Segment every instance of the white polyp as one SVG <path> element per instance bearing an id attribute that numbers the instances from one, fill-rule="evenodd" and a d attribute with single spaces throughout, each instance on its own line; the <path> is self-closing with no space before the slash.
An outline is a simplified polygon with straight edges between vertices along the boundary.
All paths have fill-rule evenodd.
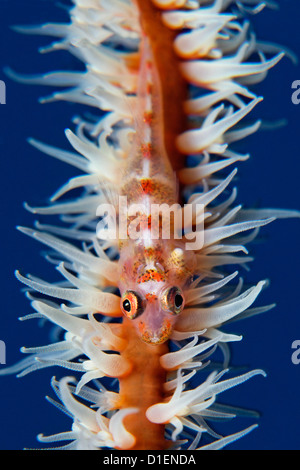
<path id="1" fill-rule="evenodd" d="M 232 14 L 225 14 L 219 15 L 217 11 L 213 8 L 200 8 L 198 9 L 192 10 L 164 12 L 162 15 L 163 21 L 165 25 L 172 29 L 197 28 L 195 27 L 205 26 L 214 23 L 222 21 L 225 23 L 223 24 L 229 23 L 237 17 Z"/>
<path id="2" fill-rule="evenodd" d="M 193 289 L 188 290 L 186 295 L 185 304 L 188 305 L 195 303 L 204 296 L 221 288 L 227 284 L 229 282 L 238 274 L 238 271 L 235 271 L 235 272 L 221 280 L 204 286 Z"/>
<path id="3" fill-rule="evenodd" d="M 109 354 L 102 351 L 101 344 L 99 345 L 94 344 L 93 340 L 93 336 L 84 339 L 83 345 L 83 350 L 88 357 L 90 358 L 92 362 L 90 367 L 94 370 L 99 370 L 103 376 L 103 374 L 107 376 L 114 377 L 120 377 L 128 373 L 131 369 L 131 365 L 128 360 L 127 360 L 118 354 Z"/>
<path id="4" fill-rule="evenodd" d="M 208 328 L 206 333 L 205 336 L 210 339 L 218 338 L 220 344 L 221 343 L 234 342 L 240 341 L 244 338 L 242 336 L 221 332 L 220 330 L 213 328 Z"/>
<path id="5" fill-rule="evenodd" d="M 205 115 L 205 113 L 209 112 L 210 108 L 222 100 L 227 100 L 238 107 L 241 108 L 245 106 L 244 102 L 234 94 L 232 94 L 232 90 L 228 91 L 228 89 L 218 91 L 214 91 L 198 98 L 194 98 L 187 100 L 184 104 L 184 109 L 187 114 L 194 115 Z M 255 95 L 249 93 L 249 98 L 254 100 Z"/>
<path id="6" fill-rule="evenodd" d="M 44 434 L 39 434 L 37 437 L 38 441 L 45 443 L 56 442 L 70 440 L 76 439 L 77 433 L 73 431 L 69 431 L 71 432 L 64 432 L 47 436 L 42 435 Z"/>
<path id="7" fill-rule="evenodd" d="M 43 143 L 35 139 L 31 138 L 32 139 L 28 139 L 28 142 L 43 153 L 47 154 L 78 168 L 84 172 L 88 170 L 88 162 L 87 160 L 72 152 L 66 151 Z"/>
<path id="8" fill-rule="evenodd" d="M 76 389 L 76 394 L 78 395 L 81 391 L 84 386 L 89 382 L 93 380 L 101 378 L 105 376 L 104 372 L 103 372 L 99 369 L 95 369 L 97 370 L 93 370 L 85 372 L 81 377 L 81 378 L 78 383 Z M 85 361 L 83 364 L 83 368 L 85 368 L 87 362 L 91 364 L 92 361 Z"/>
<path id="9" fill-rule="evenodd" d="M 236 174 L 238 169 L 234 169 L 227 178 L 226 178 L 218 185 L 214 188 L 209 191 L 199 194 L 200 195 L 195 194 L 190 198 L 188 202 L 193 204 L 194 205 L 198 204 L 201 205 L 206 206 L 219 196 L 227 187 L 230 183 Z"/>
<path id="10" fill-rule="evenodd" d="M 189 347 L 182 348 L 177 351 L 164 354 L 160 359 L 161 366 L 165 369 L 170 370 L 180 367 L 178 366 L 184 367 L 184 363 L 205 351 L 214 345 L 219 341 L 219 338 L 216 338 L 210 341 L 204 342 L 198 345 L 197 346 L 193 345 Z"/>
<path id="11" fill-rule="evenodd" d="M 181 64 L 181 69 L 184 76 L 191 84 L 203 86 L 207 84 L 230 80 L 233 78 L 242 77 L 246 77 L 244 76 L 259 74 L 268 70 L 278 63 L 285 54 L 281 53 L 269 60 L 261 63 L 235 63 L 235 61 L 230 58 L 220 59 L 217 61 L 210 61 L 200 60 L 188 61 Z"/>
<path id="12" fill-rule="evenodd" d="M 223 169 L 239 161 L 243 161 L 246 159 L 243 157 L 233 157 L 235 158 L 230 158 L 224 159 L 213 163 L 203 164 L 205 165 L 200 164 L 196 167 L 189 168 L 185 168 L 179 171 L 179 178 L 182 183 L 187 184 L 193 184 L 198 182 L 202 179 L 206 178 Z"/>
<path id="13" fill-rule="evenodd" d="M 140 409 L 131 407 L 133 408 L 128 408 L 122 409 L 116 412 L 110 419 L 109 426 L 109 430 L 113 437 L 116 447 L 122 450 L 127 450 L 133 447 L 135 443 L 136 439 L 131 433 L 127 431 L 123 423 L 125 417 L 131 414 L 138 413 Z"/>
<path id="14" fill-rule="evenodd" d="M 88 253 L 85 253 L 74 246 L 55 237 L 46 233 L 39 232 L 26 228 L 18 227 L 20 231 L 53 248 L 72 261 L 77 262 L 92 271 L 104 276 L 113 283 L 115 283 L 118 277 L 118 269 L 117 264 L 109 260 L 100 259 Z"/>
<path id="15" fill-rule="evenodd" d="M 69 411 L 85 426 L 90 430 L 94 432 L 100 431 L 96 419 L 96 412 L 93 410 L 74 399 L 69 389 L 68 384 L 75 379 L 68 377 L 64 377 L 59 384 L 59 388 L 61 396 L 61 400 Z"/>
<path id="16" fill-rule="evenodd" d="M 153 0 L 153 3 L 158 7 L 164 9 L 178 8 L 184 6 L 187 2 L 187 0 Z"/>
<path id="17" fill-rule="evenodd" d="M 51 205 L 47 207 L 30 207 L 26 202 L 24 205 L 26 210 L 30 211 L 34 214 L 41 214 L 48 215 L 59 214 L 63 216 L 65 214 L 69 215 L 74 214 L 79 214 L 84 213 L 91 214 L 93 217 L 96 212 L 97 208 L 102 201 L 101 196 L 85 196 L 84 198 L 76 200 L 69 202 L 63 202 Z M 75 230 L 71 228 L 70 230 Z M 91 217 L 88 215 L 90 219 Z"/>
<path id="18" fill-rule="evenodd" d="M 105 177 L 109 178 L 116 169 L 116 164 L 113 160 L 114 156 L 110 154 L 104 153 L 103 154 L 103 150 L 90 143 L 88 144 L 79 139 L 71 130 L 67 130 L 66 135 L 68 139 L 71 144 L 80 154 L 84 156 L 90 161 L 91 167 L 94 171 L 100 171 L 103 175 Z"/>
<path id="19" fill-rule="evenodd" d="M 222 438 L 217 440 L 210 444 L 203 446 L 196 450 L 219 450 L 224 448 L 224 447 L 246 435 L 252 431 L 252 430 L 256 429 L 258 425 L 253 425 L 242 431 Z"/>
<path id="20" fill-rule="evenodd" d="M 88 311 L 92 309 L 97 312 L 109 315 L 115 313 L 120 313 L 120 308 L 119 306 L 120 302 L 119 297 L 113 294 L 101 292 L 96 292 L 91 289 L 85 289 L 61 288 L 51 284 L 33 281 L 20 275 L 17 271 L 16 276 L 21 282 L 34 289 L 40 292 L 53 297 L 71 301 L 72 303 L 85 306 Z"/>
<path id="21" fill-rule="evenodd" d="M 199 153 L 205 149 L 209 149 L 213 143 L 218 143 L 224 133 L 236 124 L 248 114 L 263 98 L 256 98 L 246 106 L 232 114 L 221 119 L 209 125 L 203 126 L 199 129 L 186 131 L 179 136 L 176 141 L 179 150 L 186 154 L 190 154 Z"/>
<path id="22" fill-rule="evenodd" d="M 94 175 L 84 175 L 72 178 L 58 190 L 56 192 L 51 198 L 51 202 L 53 202 L 68 192 L 74 189 L 87 186 L 95 186 L 100 183 L 99 182 L 99 177 L 100 176 L 92 174 Z"/>
<path id="23" fill-rule="evenodd" d="M 209 52 L 211 48 L 215 46 L 217 33 L 221 30 L 224 25 L 223 22 L 217 22 L 208 25 L 203 28 L 192 30 L 190 32 L 178 35 L 174 42 L 174 47 L 176 52 L 180 57 L 185 58 L 198 58 L 204 56 Z"/>
<path id="24" fill-rule="evenodd" d="M 214 372 L 208 377 L 206 381 L 194 389 L 182 392 L 182 385 L 179 381 L 178 386 L 169 402 L 165 403 L 159 403 L 151 406 L 147 409 L 146 414 L 147 418 L 152 422 L 157 423 L 166 423 L 171 421 L 176 416 L 187 416 L 194 413 L 199 415 L 204 410 L 208 408 L 214 403 L 216 395 L 221 393 L 244 382 L 257 375 L 265 376 L 266 374 L 261 370 L 255 370 L 234 378 L 225 380 L 221 382 L 217 382 L 224 374 L 227 371 L 225 370 L 218 374 Z"/>
<path id="25" fill-rule="evenodd" d="M 241 140 L 248 136 L 249 136 L 254 133 L 260 128 L 261 124 L 261 120 L 257 120 L 254 124 L 250 125 L 238 130 L 234 131 L 227 132 L 224 136 L 224 138 L 228 144 L 229 144 L 236 141 Z"/>
<path id="26" fill-rule="evenodd" d="M 222 255 L 223 254 L 217 255 L 197 255 L 197 260 L 201 265 L 201 270 L 207 271 L 207 273 L 211 272 L 212 268 L 219 266 L 234 265 L 236 264 L 246 266 L 247 263 L 253 261 L 253 257 L 240 256 Z"/>
<path id="27" fill-rule="evenodd" d="M 64 329 L 70 332 L 74 335 L 80 337 L 87 332 L 91 330 L 91 325 L 87 320 L 69 315 L 57 308 L 51 307 L 45 303 L 40 301 L 35 301 L 31 304 L 38 312 L 42 314 L 50 320 Z"/>
<path id="28" fill-rule="evenodd" d="M 184 376 L 181 376 L 181 370 L 179 370 L 175 379 L 165 382 L 164 387 L 165 392 L 168 392 L 172 390 L 177 388 L 179 383 L 179 381 L 182 385 L 187 382 L 196 374 L 196 370 L 194 370 Z"/>
<path id="29" fill-rule="evenodd" d="M 239 233 L 269 224 L 276 219 L 274 218 L 269 218 L 264 220 L 253 221 L 238 223 L 226 226 L 219 227 L 206 230 L 204 236 L 204 247 L 211 245 L 218 242 L 223 239 L 231 237 Z"/>
<path id="30" fill-rule="evenodd" d="M 210 226 L 210 228 L 222 227 L 222 226 L 227 224 L 230 222 L 235 221 L 237 215 L 240 211 L 242 209 L 242 205 L 237 205 L 239 206 L 234 207 L 222 216 L 221 212 L 220 214 L 220 218 L 212 223 Z"/>
<path id="31" fill-rule="evenodd" d="M 265 284 L 265 281 L 261 281 L 256 286 L 251 288 L 236 298 L 228 302 L 221 302 L 206 308 L 190 308 L 183 311 L 176 324 L 177 329 L 185 331 L 213 327 L 217 326 L 234 317 L 248 308 L 256 299 Z"/>

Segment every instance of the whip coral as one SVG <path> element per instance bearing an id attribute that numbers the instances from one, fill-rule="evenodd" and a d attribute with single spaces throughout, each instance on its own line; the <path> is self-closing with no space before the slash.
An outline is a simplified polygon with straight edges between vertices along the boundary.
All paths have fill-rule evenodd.
<path id="1" fill-rule="evenodd" d="M 26 208 L 34 214 L 61 216 L 61 225 L 37 224 L 35 229 L 19 227 L 21 231 L 52 250 L 48 258 L 62 277 L 60 281 L 52 283 L 16 272 L 17 279 L 26 286 L 35 313 L 26 317 L 47 320 L 61 328 L 61 338 L 47 345 L 21 349 L 28 356 L 14 366 L 4 369 L 0 374 L 16 373 L 20 376 L 56 365 L 75 373 L 51 383 L 58 400 L 48 399 L 73 419 L 71 430 L 50 436 L 38 435 L 42 443 L 63 442 L 61 449 L 190 449 L 220 449 L 249 433 L 256 425 L 224 437 L 211 427 L 210 421 L 233 419 L 240 411 L 219 403 L 219 395 L 255 376 L 266 376 L 261 369 L 230 375 L 228 344 L 242 340 L 241 336 L 227 332 L 227 323 L 264 312 L 270 307 L 252 307 L 267 281 L 244 288 L 242 278 L 237 283 L 237 267 L 246 267 L 251 260 L 247 247 L 262 227 L 278 218 L 299 217 L 298 211 L 275 209 L 247 209 L 236 203 L 237 193 L 231 186 L 237 172 L 236 167 L 226 174 L 226 169 L 249 158 L 236 149 L 235 143 L 257 131 L 261 122 L 239 125 L 261 101 L 251 87 L 265 78 L 268 71 L 280 61 L 284 53 L 258 41 L 245 16 L 274 3 L 255 0 L 110 0 L 73 0 L 69 23 L 16 28 L 23 33 L 48 35 L 56 38 L 46 51 L 67 50 L 85 66 L 81 71 L 62 71 L 27 77 L 8 71 L 17 81 L 61 87 L 43 101 L 68 101 L 91 107 L 89 116 L 75 118 L 75 129 L 65 131 L 72 150 L 63 150 L 34 139 L 29 142 L 39 150 L 79 169 L 83 174 L 72 178 L 52 196 L 48 206 Z M 116 209 L 119 222 L 123 215 L 116 204 L 120 196 L 126 196 L 130 208 L 139 203 L 140 238 L 98 236 L 99 207 L 109 205 Z M 155 221 L 149 207 L 154 204 L 181 204 L 180 218 L 185 204 L 193 209 L 189 224 L 168 239 L 151 236 Z M 197 233 L 202 235 L 202 246 L 189 250 L 186 244 Z M 126 228 L 131 232 L 133 219 L 126 213 Z M 220 351 L 222 360 L 213 360 Z M 177 228 L 172 220 L 167 228 Z M 157 226 L 159 233 L 162 228 L 159 218 Z"/>

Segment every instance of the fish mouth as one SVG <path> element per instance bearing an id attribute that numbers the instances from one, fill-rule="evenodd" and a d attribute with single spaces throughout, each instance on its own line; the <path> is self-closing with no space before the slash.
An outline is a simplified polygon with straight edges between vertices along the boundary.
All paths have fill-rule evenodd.
<path id="1" fill-rule="evenodd" d="M 141 335 L 142 342 L 143 341 L 148 344 L 157 345 L 161 344 L 167 341 L 169 338 L 172 332 L 172 327 L 171 322 L 165 319 L 160 329 L 154 330 L 149 327 L 142 322 L 140 322 L 139 326 L 139 330 Z"/>

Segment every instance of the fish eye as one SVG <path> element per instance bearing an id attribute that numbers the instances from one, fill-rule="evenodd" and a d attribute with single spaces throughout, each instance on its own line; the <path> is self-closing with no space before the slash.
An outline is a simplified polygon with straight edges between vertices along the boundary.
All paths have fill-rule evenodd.
<path id="1" fill-rule="evenodd" d="M 134 319 L 143 313 L 145 308 L 145 303 L 142 297 L 137 293 L 133 291 L 127 290 L 124 294 L 122 298 L 121 305 L 122 310 L 125 316 L 130 319 Z"/>
<path id="2" fill-rule="evenodd" d="M 176 315 L 180 313 L 182 310 L 184 306 L 184 298 L 181 290 L 177 287 L 172 287 L 165 290 L 162 296 L 162 305 L 165 310 L 169 310 L 172 313 Z"/>

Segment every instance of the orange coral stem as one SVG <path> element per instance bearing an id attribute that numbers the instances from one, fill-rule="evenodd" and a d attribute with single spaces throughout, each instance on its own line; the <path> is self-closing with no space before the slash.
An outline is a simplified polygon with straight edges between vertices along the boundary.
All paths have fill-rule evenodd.
<path id="1" fill-rule="evenodd" d="M 132 322 L 125 318 L 123 319 L 123 335 L 127 341 L 127 346 L 121 353 L 124 358 L 130 361 L 132 368 L 131 372 L 125 377 L 119 378 L 120 390 L 120 407 L 124 408 L 131 407 L 135 407 L 139 408 L 139 412 L 128 416 L 124 419 L 125 428 L 137 439 L 133 450 L 163 450 L 168 448 L 169 444 L 164 437 L 165 425 L 152 423 L 146 418 L 146 412 L 147 408 L 154 404 L 162 401 L 164 397 L 163 385 L 166 379 L 166 371 L 161 367 L 159 358 L 168 351 L 168 347 L 166 343 L 154 346 L 144 343 L 137 334 L 136 330 Z"/>
<path id="2" fill-rule="evenodd" d="M 175 145 L 175 138 L 186 129 L 186 118 L 183 109 L 183 103 L 187 96 L 187 84 L 181 74 L 179 67 L 179 60 L 173 48 L 173 43 L 176 33 L 163 25 L 161 18 L 161 13 L 153 4 L 151 0 L 135 0 L 139 10 L 142 29 L 148 40 L 151 46 L 155 65 L 159 77 L 161 89 L 161 96 L 157 99 L 157 103 L 153 103 L 154 107 L 159 108 L 162 102 L 162 110 L 158 109 L 162 113 L 162 117 L 164 125 L 164 138 L 166 150 L 171 164 L 175 172 L 184 166 L 184 156 L 177 149 Z"/>

